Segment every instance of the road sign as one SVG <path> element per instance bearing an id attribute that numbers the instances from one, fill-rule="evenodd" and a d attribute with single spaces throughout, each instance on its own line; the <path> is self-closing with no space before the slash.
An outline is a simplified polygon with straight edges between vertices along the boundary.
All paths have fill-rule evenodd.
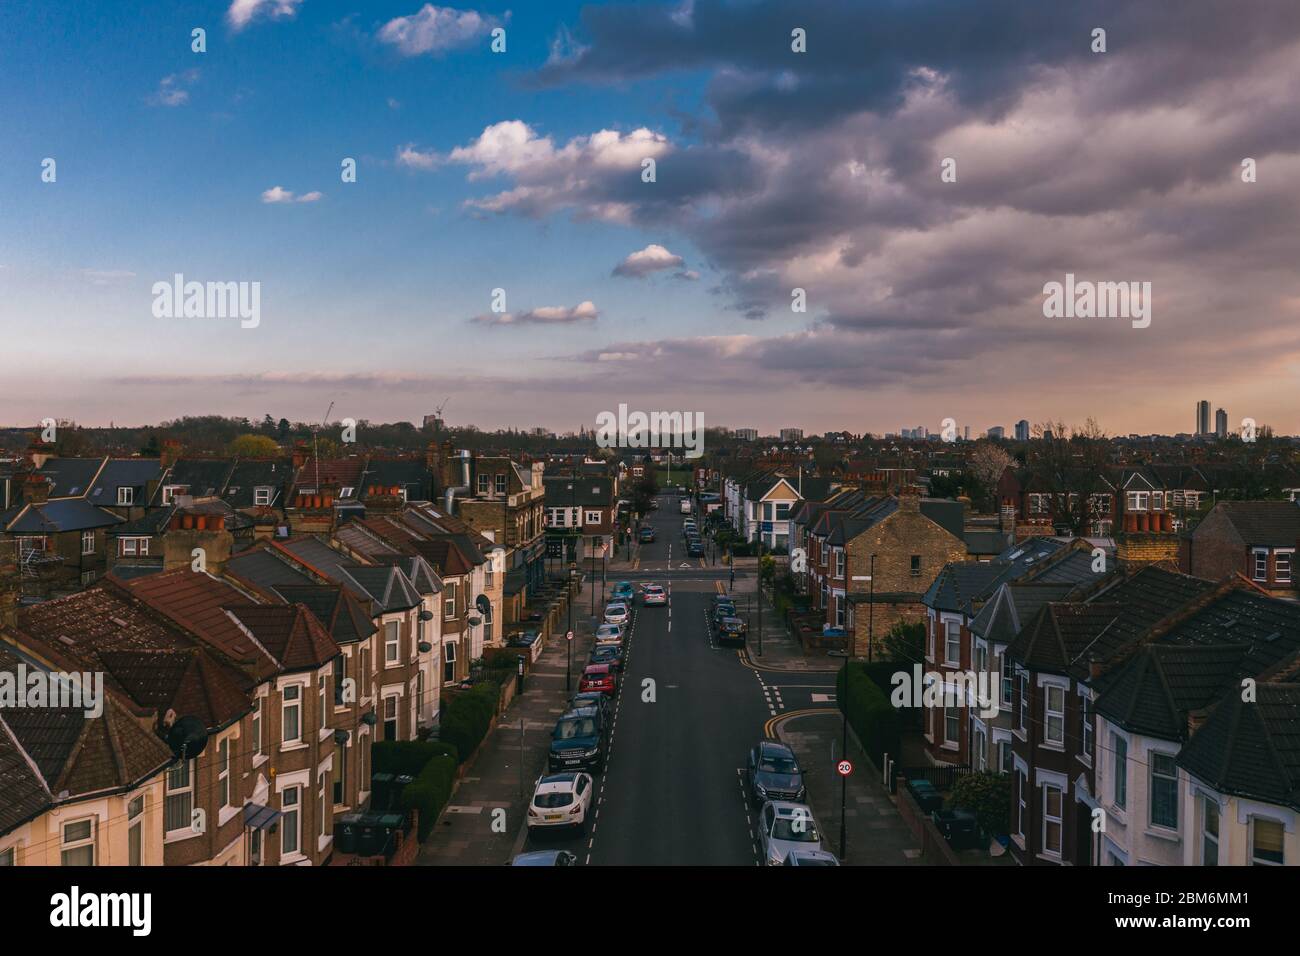
<path id="1" fill-rule="evenodd" d="M 846 777 L 852 773 L 852 764 L 848 759 L 838 761 L 836 769 L 838 773 L 842 776 Z"/>
<path id="2" fill-rule="evenodd" d="M 566 632 L 566 641 L 572 641 L 574 636 L 573 630 L 572 632 L 571 630 Z"/>

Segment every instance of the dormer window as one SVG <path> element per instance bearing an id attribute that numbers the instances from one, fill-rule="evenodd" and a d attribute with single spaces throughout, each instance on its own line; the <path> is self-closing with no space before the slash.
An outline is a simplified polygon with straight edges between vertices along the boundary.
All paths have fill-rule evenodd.
<path id="1" fill-rule="evenodd" d="M 354 496 L 355 492 L 355 488 L 351 486 L 343 486 L 340 491 L 340 498 L 350 498 Z"/>
<path id="2" fill-rule="evenodd" d="M 495 476 L 495 490 L 497 495 L 504 495 L 507 491 L 507 475 L 503 474 L 499 474 Z"/>
<path id="3" fill-rule="evenodd" d="M 254 489 L 254 504 L 258 506 L 270 506 L 272 499 L 273 489 L 268 486 L 259 486 Z"/>
<path id="4" fill-rule="evenodd" d="M 117 490 L 117 505 L 122 506 L 132 506 L 134 497 L 134 488 L 129 486 L 120 486 Z"/>
<path id="5" fill-rule="evenodd" d="M 177 495 L 184 495 L 189 493 L 188 485 L 164 485 L 161 494 L 161 504 L 166 505 L 173 504 Z M 120 492 L 124 489 L 119 489 L 119 494 Z"/>

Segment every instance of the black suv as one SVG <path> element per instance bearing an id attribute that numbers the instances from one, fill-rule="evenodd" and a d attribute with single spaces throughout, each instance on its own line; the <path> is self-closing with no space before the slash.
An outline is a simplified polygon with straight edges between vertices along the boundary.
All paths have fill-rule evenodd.
<path id="1" fill-rule="evenodd" d="M 805 802 L 806 792 L 802 772 L 793 751 L 786 745 L 777 741 L 765 740 L 751 749 L 747 762 L 746 781 L 748 792 L 755 805 L 761 805 L 766 801 L 789 801 L 799 803 Z"/>
<path id="2" fill-rule="evenodd" d="M 607 752 L 607 726 L 603 710 L 596 707 L 585 707 L 568 712 L 559 718 L 553 730 L 548 757 L 548 771 L 555 772 L 570 770 L 603 770 Z"/>

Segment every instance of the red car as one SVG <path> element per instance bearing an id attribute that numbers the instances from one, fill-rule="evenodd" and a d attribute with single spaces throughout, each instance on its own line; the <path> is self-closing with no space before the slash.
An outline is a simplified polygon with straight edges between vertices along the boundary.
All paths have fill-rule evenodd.
<path id="1" fill-rule="evenodd" d="M 579 692 L 598 691 L 610 697 L 616 693 L 616 676 L 608 664 L 593 664 L 585 667 L 579 686 Z"/>

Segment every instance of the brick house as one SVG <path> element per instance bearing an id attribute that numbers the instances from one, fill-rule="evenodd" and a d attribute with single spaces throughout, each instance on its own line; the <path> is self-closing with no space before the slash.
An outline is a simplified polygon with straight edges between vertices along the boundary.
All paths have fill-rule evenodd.
<path id="1" fill-rule="evenodd" d="M 1180 565 L 1186 572 L 1201 577 L 1216 579 L 1239 573 L 1275 597 L 1300 598 L 1300 575 L 1294 569 L 1296 549 L 1300 546 L 1300 505 L 1289 501 L 1220 501 L 1182 541 Z"/>

